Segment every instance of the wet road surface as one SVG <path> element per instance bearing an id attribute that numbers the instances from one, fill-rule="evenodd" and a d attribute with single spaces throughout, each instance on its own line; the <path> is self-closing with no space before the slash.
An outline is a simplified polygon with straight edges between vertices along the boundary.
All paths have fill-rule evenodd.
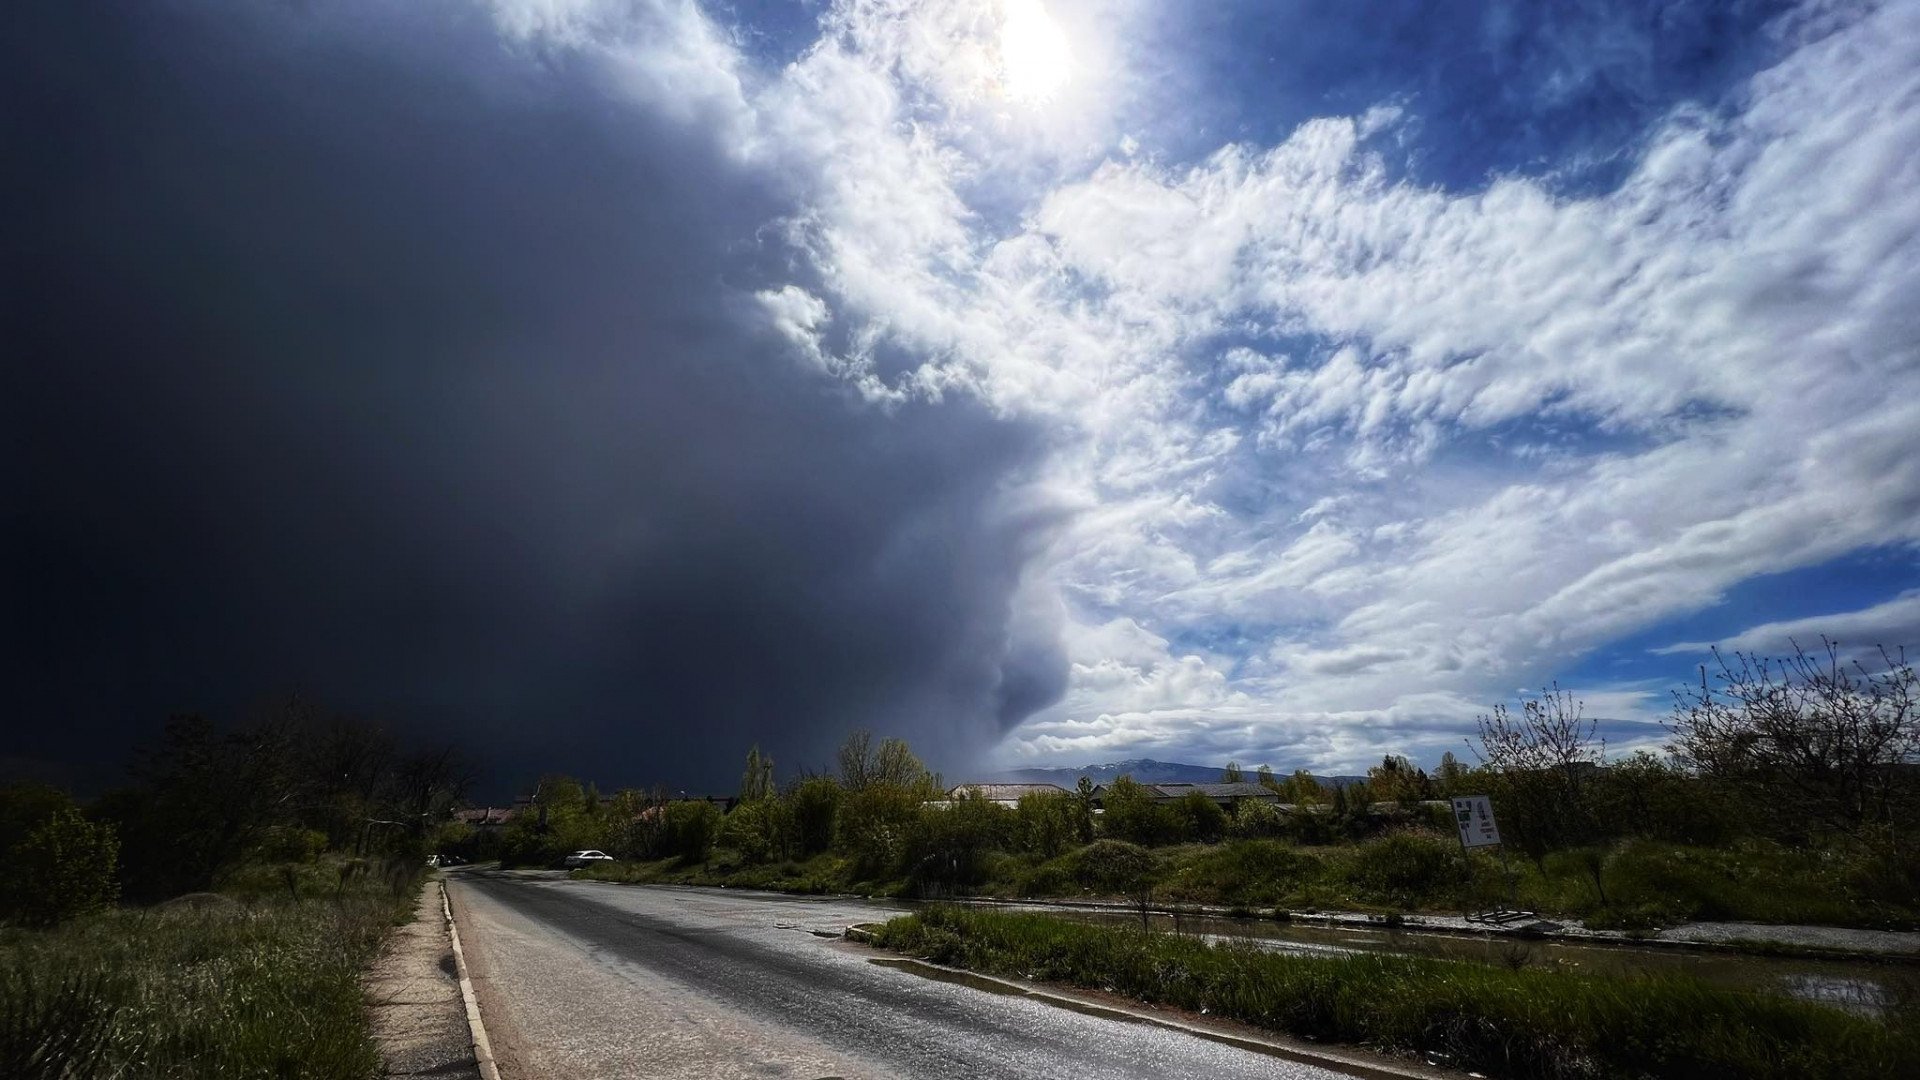
<path id="1" fill-rule="evenodd" d="M 874 906 L 855 902 L 578 882 L 539 875 L 450 874 L 449 890 L 486 1022 L 506 1079 L 621 1077 L 1057 1078 L 1062 1076 L 1329 1079 L 1354 1076 L 1161 1027 L 1075 1011 L 1029 998 L 936 980 L 872 960 L 875 954 L 811 932 L 832 933 L 876 917 Z"/>

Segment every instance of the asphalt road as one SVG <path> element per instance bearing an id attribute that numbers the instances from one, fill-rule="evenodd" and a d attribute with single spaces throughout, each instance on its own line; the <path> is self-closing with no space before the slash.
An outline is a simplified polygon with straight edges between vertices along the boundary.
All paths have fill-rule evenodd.
<path id="1" fill-rule="evenodd" d="M 1034 999 L 942 980 L 874 961 L 879 954 L 810 932 L 837 934 L 850 923 L 875 920 L 876 908 L 856 902 L 578 882 L 540 875 L 450 874 L 449 889 L 485 1020 L 506 1080 L 609 1077 L 1020 1078 L 1100 1077 L 1327 1080 L 1353 1075 L 1144 1023 L 1084 1013 Z"/>

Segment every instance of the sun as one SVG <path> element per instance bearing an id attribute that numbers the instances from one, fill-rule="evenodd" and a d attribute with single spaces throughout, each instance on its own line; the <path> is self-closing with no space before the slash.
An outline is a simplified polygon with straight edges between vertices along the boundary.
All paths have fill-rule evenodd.
<path id="1" fill-rule="evenodd" d="M 1067 82 L 1071 74 L 1072 53 L 1065 35 L 1040 0 L 1003 0 L 1004 21 L 1001 29 L 1000 42 L 1002 88 L 1008 98 L 1021 104 L 1042 105 L 1050 102 Z"/>

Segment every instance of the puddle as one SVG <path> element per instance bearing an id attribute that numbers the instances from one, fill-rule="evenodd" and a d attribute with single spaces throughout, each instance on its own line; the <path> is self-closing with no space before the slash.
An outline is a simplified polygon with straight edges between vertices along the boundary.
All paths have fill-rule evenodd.
<path id="1" fill-rule="evenodd" d="M 1784 987 L 1791 996 L 1871 1016 L 1883 1015 L 1894 1003 L 1894 995 L 1888 986 L 1870 980 L 1816 973 L 1804 973 L 1790 976 L 1783 980 Z"/>

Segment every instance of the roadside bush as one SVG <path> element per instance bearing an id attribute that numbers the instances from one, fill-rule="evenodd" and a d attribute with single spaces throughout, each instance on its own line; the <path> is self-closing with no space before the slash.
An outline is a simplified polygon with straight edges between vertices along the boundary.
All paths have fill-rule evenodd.
<path id="1" fill-rule="evenodd" d="M 1278 838 L 1287 834 L 1287 815 L 1273 804 L 1256 800 L 1249 800 L 1238 806 L 1228 829 L 1228 835 L 1234 839 L 1245 840 Z"/>
<path id="2" fill-rule="evenodd" d="M 661 839 L 665 854 L 676 857 L 687 863 L 703 862 L 710 854 L 721 823 L 721 811 L 713 804 L 703 799 L 675 801 L 667 804 L 663 813 L 663 827 Z"/>
<path id="3" fill-rule="evenodd" d="M 1442 905 L 1457 900 L 1466 881 L 1466 870 L 1457 846 L 1428 835 L 1410 832 L 1399 832 L 1364 842 L 1353 852 L 1346 868 L 1346 880 L 1365 900 L 1405 908 Z"/>
<path id="4" fill-rule="evenodd" d="M 1018 879 L 1017 894 L 1024 897 L 1064 896 L 1084 891 L 1071 868 L 1064 864 L 1068 858 L 1047 861 L 1030 869 Z"/>
<path id="5" fill-rule="evenodd" d="M 1122 776 L 1107 786 L 1103 801 L 1103 812 L 1100 819 L 1100 830 L 1104 837 L 1145 846 L 1176 842 L 1179 836 L 1181 823 L 1158 801 L 1154 793 L 1128 776 Z"/>
<path id="6" fill-rule="evenodd" d="M 1720 849 L 1681 846 L 1649 841 L 1633 841 L 1621 847 L 1607 863 L 1606 876 L 1611 903 L 1667 922 L 1689 920 L 1741 920 L 1859 925 L 1868 913 L 1851 893 L 1849 879 L 1856 865 L 1839 853 L 1798 851 L 1763 842 L 1747 842 Z"/>
<path id="7" fill-rule="evenodd" d="M 1015 813 L 995 803 L 967 793 L 944 807 L 923 807 L 911 820 L 901 849 L 909 878 L 921 891 L 972 887 L 984 878 L 983 860 L 988 853 L 1006 847 L 1015 829 Z"/>
<path id="8" fill-rule="evenodd" d="M 1169 809 L 1176 823 L 1172 831 L 1175 838 L 1191 842 L 1217 843 L 1225 836 L 1228 824 L 1228 815 L 1214 800 L 1199 792 L 1190 792 L 1176 801 Z"/>
<path id="9" fill-rule="evenodd" d="M 1076 857 L 1075 878 L 1082 887 L 1095 892 L 1118 895 L 1136 895 L 1150 888 L 1154 882 L 1157 867 L 1152 854 L 1143 847 L 1129 842 L 1116 840 L 1100 840 L 1082 850 Z"/>
<path id="10" fill-rule="evenodd" d="M 1291 815 L 1286 815 L 1285 827 L 1287 836 L 1298 844 L 1305 846 L 1318 846 L 1332 843 L 1337 836 L 1336 820 L 1330 809 L 1324 805 L 1300 804 Z"/>
<path id="11" fill-rule="evenodd" d="M 921 794 L 912 788 L 892 783 L 876 782 L 846 793 L 842 798 L 838 818 L 839 847 L 851 856 L 855 874 L 863 880 L 881 879 L 896 873 L 904 857 L 907 836 L 921 810 Z"/>
<path id="12" fill-rule="evenodd" d="M 793 820 L 790 808 L 784 801 L 774 798 L 761 798 L 739 804 L 726 815 L 719 831 L 718 843 L 735 851 L 746 865 L 756 865 L 789 855 L 795 847 Z"/>
<path id="13" fill-rule="evenodd" d="M 1014 844 L 1018 850 L 1034 853 L 1044 858 L 1056 857 L 1078 841 L 1081 825 L 1081 809 L 1079 800 L 1073 795 L 1063 792 L 1032 792 L 1021 796 L 1015 809 Z"/>
<path id="14" fill-rule="evenodd" d="M 118 896 L 116 873 L 119 844 L 112 824 L 91 822 L 76 809 L 69 807 L 55 811 L 12 850 L 5 888 L 8 916 L 33 925 L 49 925 L 110 905 Z"/>
<path id="15" fill-rule="evenodd" d="M 832 845 L 836 831 L 836 823 L 843 792 L 840 784 L 829 777 L 809 777 L 794 785 L 786 798 L 792 813 L 796 841 L 802 855 L 813 855 L 826 851 Z"/>
<path id="16" fill-rule="evenodd" d="M 275 826 L 264 830 L 262 838 L 251 857 L 257 860 L 272 863 L 312 861 L 327 849 L 327 836 L 324 832 L 292 826 Z"/>
<path id="17" fill-rule="evenodd" d="M 1248 907 L 1271 907 L 1298 896 L 1322 878 L 1326 868 L 1322 859 L 1275 840 L 1241 840 L 1207 848 L 1194 849 L 1191 857 L 1183 860 L 1165 879 L 1166 888 L 1175 898 L 1185 901 Z"/>

